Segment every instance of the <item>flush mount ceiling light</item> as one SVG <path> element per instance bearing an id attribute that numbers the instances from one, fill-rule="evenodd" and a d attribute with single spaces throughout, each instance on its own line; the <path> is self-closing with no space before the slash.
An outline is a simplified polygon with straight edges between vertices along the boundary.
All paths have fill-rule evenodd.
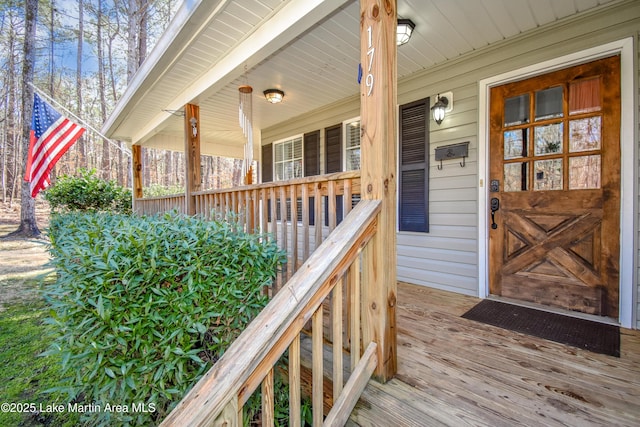
<path id="1" fill-rule="evenodd" d="M 263 92 L 265 97 L 267 101 L 273 104 L 279 103 L 282 102 L 284 96 L 284 92 L 280 90 L 276 89 L 268 89 Z"/>
<path id="2" fill-rule="evenodd" d="M 413 31 L 416 25 L 409 19 L 398 19 L 397 24 L 397 46 L 402 45 L 408 42 L 411 37 Z"/>

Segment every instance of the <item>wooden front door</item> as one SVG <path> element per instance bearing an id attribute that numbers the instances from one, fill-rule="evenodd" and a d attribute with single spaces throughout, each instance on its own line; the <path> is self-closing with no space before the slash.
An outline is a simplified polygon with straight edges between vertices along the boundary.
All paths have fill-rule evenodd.
<path id="1" fill-rule="evenodd" d="M 617 318 L 619 290 L 620 189 L 620 57 L 616 56 L 491 89 L 490 146 L 489 277 L 491 294 L 583 312 Z"/>

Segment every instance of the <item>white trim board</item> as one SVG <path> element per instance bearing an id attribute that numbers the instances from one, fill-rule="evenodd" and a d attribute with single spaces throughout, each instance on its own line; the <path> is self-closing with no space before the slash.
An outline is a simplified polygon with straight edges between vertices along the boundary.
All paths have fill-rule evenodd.
<path id="1" fill-rule="evenodd" d="M 635 171 L 634 120 L 634 51 L 633 38 L 630 37 L 508 72 L 479 81 L 479 98 L 478 115 L 479 119 L 478 164 L 478 193 L 479 267 L 478 296 L 485 299 L 489 293 L 489 284 L 488 273 L 489 267 L 487 214 L 489 193 L 487 183 L 489 179 L 488 163 L 489 159 L 489 94 L 492 87 L 588 62 L 614 54 L 620 54 L 621 60 L 621 176 L 620 237 L 620 287 L 619 322 L 622 327 L 632 328 L 635 323 L 636 292 L 634 288 L 634 240 L 635 232 L 634 227 Z"/>

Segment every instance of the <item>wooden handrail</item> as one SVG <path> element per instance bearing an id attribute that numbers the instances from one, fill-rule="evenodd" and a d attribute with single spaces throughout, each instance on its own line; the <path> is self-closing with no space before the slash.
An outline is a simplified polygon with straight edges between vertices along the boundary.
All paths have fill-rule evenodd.
<path id="1" fill-rule="evenodd" d="M 376 231 L 377 219 L 381 204 L 379 200 L 367 200 L 359 203 L 336 229 L 304 263 L 257 317 L 249 325 L 216 363 L 182 400 L 163 422 L 162 426 L 210 426 L 222 417 L 230 417 L 230 426 L 238 422 L 238 414 L 248 398 L 264 379 L 263 388 L 272 381 L 272 368 L 288 347 L 298 349 L 300 333 L 305 325 L 312 317 L 322 319 L 322 303 L 336 285 L 341 284 L 343 278 Z M 359 362 L 366 367 L 352 367 L 359 375 L 350 379 L 345 390 L 361 390 L 349 383 L 363 384 L 363 375 L 372 371 L 367 368 L 375 364 L 375 344 Z M 340 400 L 354 403 L 353 395 Z M 341 407 L 338 418 L 343 417 L 346 409 Z"/>
<path id="2" fill-rule="evenodd" d="M 290 180 L 280 181 L 274 181 L 260 184 L 256 184 L 247 186 L 243 186 L 226 189 L 210 190 L 200 191 L 191 193 L 193 196 L 218 193 L 229 193 L 241 191 L 266 189 L 283 187 L 293 185 L 311 184 L 320 182 L 333 181 L 337 181 L 347 179 L 359 178 L 361 174 L 359 170 L 354 171 L 340 172 L 328 174 L 299 178 L 295 178 Z"/>
<path id="3" fill-rule="evenodd" d="M 173 194 L 171 194 L 160 196 L 144 197 L 136 200 L 152 201 L 155 201 L 169 199 L 180 198 L 184 198 L 186 194 L 182 193 L 177 193 Z"/>

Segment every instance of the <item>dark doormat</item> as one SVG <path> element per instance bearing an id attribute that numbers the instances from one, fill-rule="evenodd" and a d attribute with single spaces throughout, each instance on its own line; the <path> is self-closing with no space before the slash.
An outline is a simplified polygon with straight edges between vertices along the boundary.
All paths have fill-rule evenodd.
<path id="1" fill-rule="evenodd" d="M 485 299 L 466 312 L 462 317 L 510 330 L 577 347 L 586 350 L 611 356 L 620 357 L 620 332 L 618 326 L 600 323 L 516 305 Z"/>

